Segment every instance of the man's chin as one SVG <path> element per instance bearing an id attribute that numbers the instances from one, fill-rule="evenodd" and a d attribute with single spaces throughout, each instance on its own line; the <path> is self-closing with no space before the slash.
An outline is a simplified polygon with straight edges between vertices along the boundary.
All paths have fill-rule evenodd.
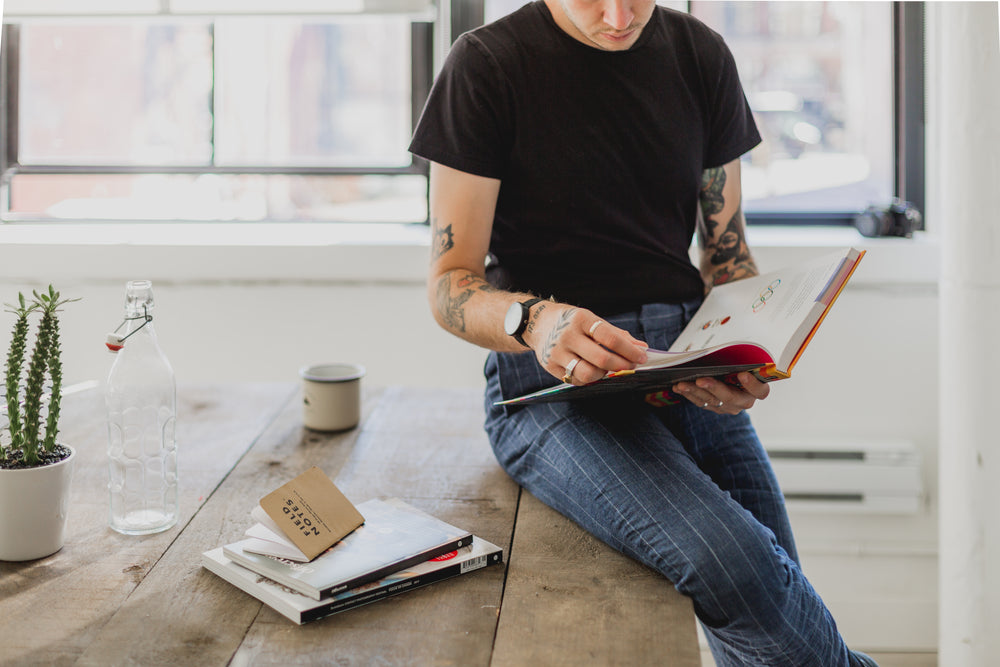
<path id="1" fill-rule="evenodd" d="M 621 34 L 607 33 L 597 33 L 590 40 L 604 50 L 615 51 L 627 50 L 637 41 L 642 29 L 637 28 Z"/>

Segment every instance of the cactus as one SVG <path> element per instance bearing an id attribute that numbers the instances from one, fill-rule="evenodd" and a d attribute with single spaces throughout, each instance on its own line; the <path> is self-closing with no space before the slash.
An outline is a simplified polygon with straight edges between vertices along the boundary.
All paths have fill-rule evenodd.
<path id="1" fill-rule="evenodd" d="M 34 292 L 34 299 L 29 303 L 20 292 L 17 305 L 5 304 L 8 312 L 14 314 L 16 319 L 6 362 L 5 385 L 10 441 L 6 449 L 0 448 L 0 466 L 5 461 L 9 464 L 19 463 L 28 467 L 42 465 L 39 449 L 50 454 L 55 451 L 61 401 L 62 370 L 58 312 L 61 306 L 76 299 L 61 299 L 60 294 L 50 285 L 47 293 Z M 36 311 L 41 311 L 41 318 L 37 328 L 31 353 L 27 357 L 27 371 L 24 370 L 30 325 L 29 318 Z M 47 414 L 42 415 L 46 377 L 51 383 Z"/>

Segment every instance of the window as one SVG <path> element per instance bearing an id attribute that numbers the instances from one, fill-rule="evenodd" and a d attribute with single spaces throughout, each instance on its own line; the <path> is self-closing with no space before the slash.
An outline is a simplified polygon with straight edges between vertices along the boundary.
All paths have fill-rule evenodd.
<path id="1" fill-rule="evenodd" d="M 365 7 L 419 5 L 423 0 L 94 0 L 114 13 L 142 7 L 155 16 L 72 17 L 76 0 L 49 0 L 36 6 L 64 6 L 50 16 L 5 15 L 0 110 L 0 215 L 6 221 L 65 220 L 176 220 L 425 222 L 428 214 L 426 166 L 405 150 L 433 78 L 435 12 L 364 13 Z M 765 142 L 744 158 L 744 206 L 751 223 L 849 224 L 857 212 L 899 196 L 923 208 L 923 6 L 915 2 L 664 2 L 690 12 L 724 35 L 731 48 Z M 438 46 L 523 4 L 525 0 L 444 0 Z M 347 6 L 355 13 L 316 15 L 314 7 Z M 6 6 L 34 7 L 34 0 L 8 0 Z M 250 6 L 273 14 L 240 15 Z M 210 14 L 216 5 L 238 8 Z"/>
<path id="2" fill-rule="evenodd" d="M 431 77 L 431 21 L 398 14 L 381 15 L 166 17 L 8 19 L 3 38 L 3 217 L 8 220 L 178 220 L 424 222 L 427 217 L 426 166 L 414 163 L 406 149 L 414 120 L 425 99 Z"/>
<path id="3" fill-rule="evenodd" d="M 849 224 L 855 214 L 870 205 L 887 206 L 895 195 L 923 207 L 923 167 L 922 8 L 919 3 L 863 2 L 729 2 L 695 0 L 663 3 L 675 9 L 689 11 L 722 35 L 733 52 L 746 94 L 765 141 L 743 159 L 744 206 L 750 223 L 796 223 Z M 520 0 L 486 0 L 486 16 L 489 21 L 523 4 Z"/>

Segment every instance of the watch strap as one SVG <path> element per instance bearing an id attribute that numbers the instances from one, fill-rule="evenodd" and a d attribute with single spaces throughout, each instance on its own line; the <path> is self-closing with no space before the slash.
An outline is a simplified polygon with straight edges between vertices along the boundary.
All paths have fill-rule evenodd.
<path id="1" fill-rule="evenodd" d="M 536 297 L 521 302 L 522 310 L 522 317 L 521 322 L 516 332 L 512 334 L 513 338 L 523 346 L 527 348 L 530 348 L 523 338 L 523 334 L 526 329 L 530 315 L 530 308 L 537 303 L 543 301 L 544 299 Z"/>

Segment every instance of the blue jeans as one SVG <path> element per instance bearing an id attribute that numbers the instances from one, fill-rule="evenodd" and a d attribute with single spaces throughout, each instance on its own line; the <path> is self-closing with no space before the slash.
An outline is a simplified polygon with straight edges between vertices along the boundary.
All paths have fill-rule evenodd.
<path id="1" fill-rule="evenodd" d="M 854 664 L 828 610 L 801 572 L 782 496 L 768 459 L 745 412 L 735 416 L 716 414 L 687 403 L 656 408 L 633 396 L 499 408 L 493 402 L 557 383 L 537 363 L 532 352 L 489 355 L 486 365 L 486 429 L 497 459 L 514 480 L 541 500 L 614 548 L 664 574 L 682 594 L 690 597 L 719 666 L 839 667 Z M 637 311 L 607 319 L 655 348 L 667 349 L 699 304 L 650 304 Z"/>

